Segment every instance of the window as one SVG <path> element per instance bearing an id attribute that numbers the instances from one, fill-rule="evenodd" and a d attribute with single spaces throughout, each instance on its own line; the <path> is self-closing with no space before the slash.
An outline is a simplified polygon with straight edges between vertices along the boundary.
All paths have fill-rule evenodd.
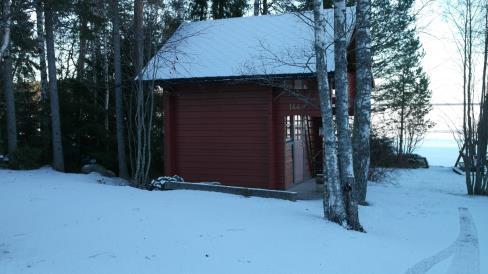
<path id="1" fill-rule="evenodd" d="M 286 141 L 291 141 L 292 139 L 292 127 L 293 129 L 292 120 L 292 116 L 286 116 L 285 119 L 285 133 Z"/>
<path id="2" fill-rule="evenodd" d="M 286 116 L 285 119 L 285 135 L 286 139 L 285 139 L 287 142 L 295 140 L 302 140 L 307 133 L 309 129 L 306 127 L 310 127 L 311 121 L 311 117 L 309 116 L 298 115 L 294 115 L 292 116 Z"/>
<path id="3" fill-rule="evenodd" d="M 301 140 L 303 136 L 303 120 L 301 115 L 294 115 L 294 129 L 293 136 L 295 140 Z"/>

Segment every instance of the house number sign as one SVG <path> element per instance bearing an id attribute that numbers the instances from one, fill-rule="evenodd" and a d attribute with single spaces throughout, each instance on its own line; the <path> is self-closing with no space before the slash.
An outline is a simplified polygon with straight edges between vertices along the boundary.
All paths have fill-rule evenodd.
<path id="1" fill-rule="evenodd" d="M 307 107 L 303 104 L 289 104 L 289 109 L 292 110 L 303 110 Z"/>

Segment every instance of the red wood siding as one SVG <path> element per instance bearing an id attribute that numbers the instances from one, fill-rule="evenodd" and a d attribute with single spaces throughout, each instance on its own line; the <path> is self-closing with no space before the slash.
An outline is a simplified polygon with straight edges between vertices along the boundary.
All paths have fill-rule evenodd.
<path id="1" fill-rule="evenodd" d="M 217 181 L 227 185 L 232 185 L 276 189 L 284 189 L 290 186 L 293 180 L 292 163 L 287 162 L 285 152 L 285 116 L 290 115 L 306 115 L 312 117 L 321 117 L 315 81 L 311 80 L 307 84 L 310 89 L 297 92 L 312 99 L 308 104 L 296 96 L 285 93 L 277 89 L 256 84 L 234 83 L 213 83 L 189 84 L 173 86 L 171 93 L 165 96 L 165 169 L 167 175 L 179 175 L 189 182 Z M 350 85 L 355 89 L 354 81 L 350 81 Z M 354 78 L 352 73 L 348 79 Z M 306 176 L 310 172 L 306 169 Z"/>
<path id="2" fill-rule="evenodd" d="M 167 170 L 167 174 L 177 174 L 189 181 L 215 181 L 230 185 L 270 188 L 270 178 L 274 175 L 270 171 L 272 150 L 269 145 L 271 141 L 272 115 L 269 109 L 270 89 L 255 85 L 214 85 L 203 86 L 178 86 L 172 94 L 173 111 L 172 116 L 174 120 L 173 129 L 173 148 L 167 161 L 174 163 Z"/>

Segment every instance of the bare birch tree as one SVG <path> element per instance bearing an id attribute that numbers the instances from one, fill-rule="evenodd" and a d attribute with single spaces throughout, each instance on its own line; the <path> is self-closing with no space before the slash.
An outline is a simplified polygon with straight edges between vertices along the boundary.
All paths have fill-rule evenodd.
<path id="1" fill-rule="evenodd" d="M 150 89 L 146 90 L 143 80 L 144 44 L 144 31 L 143 27 L 144 9 L 144 4 L 142 0 L 135 0 L 134 5 L 134 35 L 135 39 L 134 58 L 134 66 L 136 79 L 134 89 L 135 105 L 135 112 L 129 111 L 134 116 L 129 118 L 133 120 L 133 127 L 129 128 L 129 136 L 132 140 L 131 149 L 131 164 L 133 172 L 132 175 L 132 183 L 138 187 L 145 187 L 148 180 L 151 163 L 151 132 L 154 102 L 153 90 Z"/>
<path id="2" fill-rule="evenodd" d="M 353 166 L 351 134 L 349 123 L 349 100 L 347 70 L 347 52 L 346 5 L 345 0 L 335 0 L 334 5 L 334 52 L 335 66 L 334 79 L 336 98 L 336 119 L 338 135 L 338 152 L 340 179 L 344 195 L 348 226 L 355 230 L 363 230 L 359 221 L 357 199 L 352 196 L 356 187 Z"/>
<path id="3" fill-rule="evenodd" d="M 126 162 L 126 152 L 125 139 L 123 102 L 122 85 L 121 55 L 120 30 L 120 24 L 118 2 L 117 0 L 111 0 L 110 3 L 112 12 L 113 36 L 114 57 L 115 91 L 116 124 L 117 153 L 118 157 L 118 161 L 119 175 L 121 178 L 128 179 L 129 175 Z"/>
<path id="4" fill-rule="evenodd" d="M 60 116 L 57 81 L 56 68 L 56 60 L 54 42 L 54 17 L 55 15 L 53 9 L 50 5 L 45 5 L 45 21 L 46 43 L 48 67 L 49 79 L 49 88 L 51 112 L 52 142 L 53 164 L 52 162 L 53 168 L 59 171 L 64 171 L 64 164 L 62 140 L 60 120 Z"/>
<path id="5" fill-rule="evenodd" d="M 464 104 L 463 123 L 463 129 L 465 148 L 464 160 L 466 171 L 466 182 L 469 195 L 474 195 L 474 186 L 473 182 L 474 178 L 471 170 L 474 164 L 474 157 L 476 144 L 474 138 L 474 120 L 472 103 L 474 90 L 473 75 L 474 66 L 473 61 L 473 47 L 474 43 L 473 30 L 473 23 L 474 19 L 473 10 L 473 4 L 471 0 L 467 0 L 463 3 L 465 4 L 464 28 L 463 39 L 464 37 L 463 46 L 463 100 Z"/>
<path id="6" fill-rule="evenodd" d="M 329 220 L 345 227 L 347 226 L 347 219 L 342 190 L 339 176 L 336 144 L 336 138 L 334 125 L 330 90 L 327 76 L 326 45 L 325 41 L 326 29 L 326 21 L 323 12 L 323 4 L 322 0 L 314 0 L 314 30 L 315 40 L 314 44 L 316 60 L 316 70 L 321 112 L 322 116 L 322 125 L 324 133 L 324 171 L 326 171 L 327 179 L 326 188 L 324 192 L 324 216 Z"/>
<path id="7" fill-rule="evenodd" d="M 371 0 L 358 0 L 356 8 L 356 59 L 357 77 L 356 75 L 357 90 L 355 102 L 355 110 L 353 136 L 354 170 L 355 178 L 357 187 L 355 195 L 359 203 L 366 203 L 366 197 L 368 176 L 370 161 L 370 147 L 371 115 L 371 104 L 372 78 L 371 63 L 372 65 L 370 23 Z"/>
<path id="8" fill-rule="evenodd" d="M 466 0 L 459 0 L 449 6 L 448 13 L 456 27 L 458 37 L 456 41 L 461 58 L 463 81 L 462 91 L 463 95 L 463 122 L 461 134 L 462 157 L 464 164 L 465 178 L 468 195 L 488 195 L 488 164 L 486 160 L 488 136 L 487 95 L 488 29 L 488 5 L 487 1 Z M 477 74 L 479 64 L 477 60 L 482 59 L 482 75 Z M 476 113 L 475 104 L 479 99 L 480 105 L 479 113 Z M 481 92 L 477 92 L 477 88 L 481 88 Z M 481 83 L 477 81 L 481 78 Z"/>

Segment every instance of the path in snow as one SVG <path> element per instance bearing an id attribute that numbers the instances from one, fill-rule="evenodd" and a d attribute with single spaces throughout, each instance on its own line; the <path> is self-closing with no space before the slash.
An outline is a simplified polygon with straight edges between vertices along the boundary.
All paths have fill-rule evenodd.
<path id="1" fill-rule="evenodd" d="M 480 274 L 480 264 L 479 245 L 477 231 L 472 216 L 467 208 L 459 208 L 460 222 L 460 230 L 458 238 L 450 246 L 434 255 L 421 261 L 414 266 L 407 270 L 406 274 L 421 274 L 426 273 L 435 265 L 453 256 L 447 274 Z"/>

